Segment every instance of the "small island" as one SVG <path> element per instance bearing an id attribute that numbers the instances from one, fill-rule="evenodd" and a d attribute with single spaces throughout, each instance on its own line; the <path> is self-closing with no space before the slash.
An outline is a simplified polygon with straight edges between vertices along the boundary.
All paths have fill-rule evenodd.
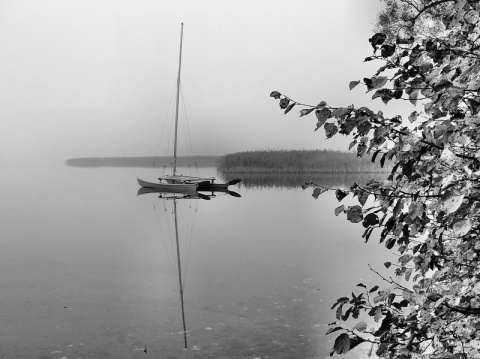
<path id="1" fill-rule="evenodd" d="M 224 155 L 219 160 L 218 167 L 219 171 L 225 174 L 241 173 L 260 174 L 278 173 L 285 174 L 306 174 L 310 173 L 321 174 L 369 173 L 385 173 L 391 171 L 391 167 L 387 163 L 383 168 L 380 164 L 372 162 L 370 156 L 358 157 L 354 152 L 327 150 L 257 150 L 251 151 L 240 152 Z"/>

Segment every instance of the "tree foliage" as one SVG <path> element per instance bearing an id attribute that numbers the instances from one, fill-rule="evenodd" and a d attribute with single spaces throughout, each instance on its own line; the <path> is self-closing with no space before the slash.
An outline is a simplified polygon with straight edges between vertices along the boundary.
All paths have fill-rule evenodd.
<path id="1" fill-rule="evenodd" d="M 368 59 L 381 61 L 382 65 L 374 75 L 348 84 L 351 90 L 361 85 L 386 104 L 395 100 L 423 104 L 423 111 L 413 111 L 406 122 L 399 115 L 389 118 L 366 107 L 333 107 L 322 101 L 316 106 L 303 105 L 276 91 L 270 95 L 280 101 L 280 107 L 287 112 L 294 106 L 300 107 L 300 117 L 314 113 L 317 119 L 316 130 L 324 129 L 327 139 L 341 134 L 353 137 L 351 145 L 360 157 L 370 153 L 372 161 L 392 161 L 393 167 L 387 181 L 381 182 L 372 180 L 362 187 L 354 183 L 348 191 L 307 184 L 314 187 L 314 196 L 333 189 L 339 202 L 349 194 L 357 198 L 360 204 L 352 206 L 342 205 L 335 209 L 336 216 L 344 213 L 350 222 L 361 223 L 365 229 L 363 239 L 368 240 L 373 231 L 378 231 L 380 240 L 387 248 L 399 252 L 398 263 L 386 262 L 384 266 L 394 271 L 395 276 L 385 276 L 372 268 L 382 281 L 382 285 L 369 288 L 359 282 L 360 293 L 338 299 L 332 308 L 336 310 L 336 319 L 328 333 L 337 333 L 332 353 L 342 354 L 365 342 L 373 343 L 371 351 L 382 357 L 409 358 L 455 358 L 480 357 L 480 239 L 479 235 L 480 193 L 480 35 L 480 2 L 470 0 L 432 1 L 413 1 L 401 1 L 411 13 L 424 13 L 438 5 L 444 6 L 441 19 L 445 32 L 421 38 L 393 38 L 379 32 L 370 39 L 374 52 Z M 361 316 L 370 317 L 350 328 L 343 321 Z M 367 208 L 368 198 L 376 200 Z"/>
<path id="2" fill-rule="evenodd" d="M 419 36 L 436 36 L 446 29 L 442 18 L 450 1 L 440 0 L 384 0 L 385 8 L 377 16 L 375 27 L 376 32 L 384 34 L 389 39 L 401 38 L 406 39 Z"/>

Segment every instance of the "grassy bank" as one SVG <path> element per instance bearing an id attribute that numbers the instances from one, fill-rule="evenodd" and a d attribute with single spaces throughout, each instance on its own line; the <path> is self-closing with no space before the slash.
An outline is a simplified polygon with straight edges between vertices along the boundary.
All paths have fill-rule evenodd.
<path id="1" fill-rule="evenodd" d="M 225 155 L 219 159 L 218 168 L 220 172 L 227 173 L 289 173 L 293 174 L 308 173 L 367 173 L 386 172 L 390 170 L 388 163 L 383 169 L 379 164 L 372 163 L 370 156 L 357 157 L 355 153 L 349 152 L 326 150 L 259 150 L 234 153 Z"/>

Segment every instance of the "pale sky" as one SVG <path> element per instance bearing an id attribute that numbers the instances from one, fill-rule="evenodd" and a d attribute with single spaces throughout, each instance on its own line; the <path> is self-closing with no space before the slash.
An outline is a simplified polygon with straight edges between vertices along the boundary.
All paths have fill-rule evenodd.
<path id="1" fill-rule="evenodd" d="M 372 93 L 366 94 L 364 88 L 348 90 L 348 82 L 372 75 L 381 64 L 362 63 L 372 52 L 368 39 L 371 35 L 376 14 L 382 7 L 380 0 L 221 0 L 71 0 L 0 0 L 0 96 L 2 103 L 0 110 L 0 160 L 7 161 L 30 157 L 59 161 L 74 157 L 165 155 L 166 140 L 157 152 L 160 136 L 176 84 L 180 23 L 184 23 L 182 82 L 194 154 L 217 155 L 239 151 L 271 148 L 306 149 L 326 148 L 345 149 L 350 140 L 325 140 L 324 130 L 313 132 L 316 121 L 314 114 L 300 118 L 296 109 L 286 116 L 279 110 L 278 102 L 269 97 L 270 91 L 277 90 L 300 102 L 315 104 L 322 100 L 333 106 L 364 105 L 386 112 L 396 110 L 395 106 L 386 106 L 378 99 L 370 101 Z M 179 139 L 179 154 L 190 155 L 182 145 L 186 142 Z"/>

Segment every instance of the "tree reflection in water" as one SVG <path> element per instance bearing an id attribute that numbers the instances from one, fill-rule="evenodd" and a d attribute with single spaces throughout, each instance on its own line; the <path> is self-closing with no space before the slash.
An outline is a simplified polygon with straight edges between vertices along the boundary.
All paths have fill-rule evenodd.
<path id="1" fill-rule="evenodd" d="M 236 178 L 241 178 L 240 188 L 250 189 L 251 188 L 273 188 L 271 189 L 287 188 L 292 189 L 301 187 L 305 183 L 309 182 L 328 187 L 339 187 L 348 188 L 355 183 L 362 185 L 373 179 L 381 181 L 388 177 L 388 173 L 349 173 L 333 174 L 329 173 L 321 174 L 317 173 L 309 174 L 304 173 L 300 174 L 285 174 L 279 173 L 275 174 L 251 173 L 223 173 L 219 170 L 219 177 L 226 181 Z"/>

